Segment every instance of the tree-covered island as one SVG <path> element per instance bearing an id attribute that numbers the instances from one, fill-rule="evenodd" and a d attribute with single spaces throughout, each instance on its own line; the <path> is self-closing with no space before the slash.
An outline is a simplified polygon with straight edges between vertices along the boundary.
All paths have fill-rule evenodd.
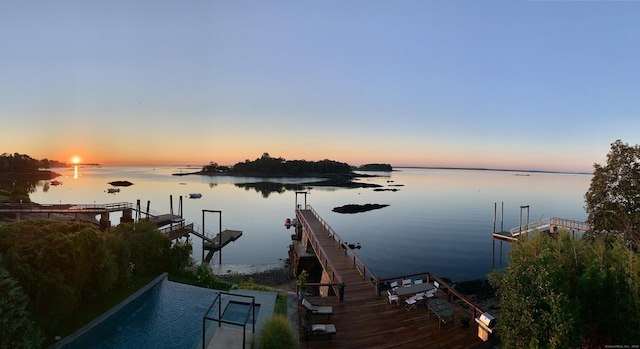
<path id="1" fill-rule="evenodd" d="M 358 167 L 353 167 L 346 163 L 326 159 L 319 161 L 295 160 L 287 160 L 281 157 L 276 158 L 272 157 L 267 153 L 263 153 L 261 157 L 251 161 L 247 159 L 232 166 L 222 166 L 214 162 L 211 162 L 203 167 L 201 171 L 175 174 L 173 175 L 208 175 L 213 176 L 218 175 L 264 177 L 288 177 L 311 178 L 323 178 L 324 180 L 311 182 L 316 186 L 366 187 L 380 187 L 376 184 L 352 182 L 356 178 L 369 177 L 373 176 L 355 173 L 354 170 L 367 171 L 391 171 L 392 167 L 388 164 L 368 164 Z"/>

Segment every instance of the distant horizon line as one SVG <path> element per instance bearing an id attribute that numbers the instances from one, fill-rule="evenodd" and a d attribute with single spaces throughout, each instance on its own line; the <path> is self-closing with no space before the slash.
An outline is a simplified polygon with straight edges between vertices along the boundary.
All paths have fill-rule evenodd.
<path id="1" fill-rule="evenodd" d="M 417 169 L 456 170 L 492 171 L 505 172 L 514 172 L 537 173 L 564 174 L 570 174 L 591 175 L 594 174 L 590 172 L 574 171 L 548 170 L 520 169 L 496 168 L 480 167 L 461 167 L 439 166 L 395 166 L 391 165 L 393 170 L 402 168 Z M 190 168 L 197 167 L 202 167 L 207 165 L 187 164 L 157 164 L 153 165 L 129 164 L 123 164 L 119 165 L 104 165 L 110 167 L 156 167 L 161 166 L 186 167 Z M 78 163 L 76 164 L 66 164 L 69 166 L 104 166 L 99 163 Z"/>

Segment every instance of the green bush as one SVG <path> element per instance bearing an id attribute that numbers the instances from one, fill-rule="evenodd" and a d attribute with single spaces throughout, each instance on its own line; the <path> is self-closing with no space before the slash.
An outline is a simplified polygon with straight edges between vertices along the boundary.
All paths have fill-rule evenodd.
<path id="1" fill-rule="evenodd" d="M 0 348 L 38 348 L 44 340 L 39 330 L 31 318 L 31 315 L 27 309 L 28 302 L 28 298 L 19 286 L 17 281 L 9 276 L 9 272 L 5 269 L 0 267 Z"/>
<path id="2" fill-rule="evenodd" d="M 275 314 L 272 318 L 265 323 L 261 331 L 259 341 L 259 347 L 262 349 L 289 349 L 295 347 L 294 333 L 286 316 Z"/>

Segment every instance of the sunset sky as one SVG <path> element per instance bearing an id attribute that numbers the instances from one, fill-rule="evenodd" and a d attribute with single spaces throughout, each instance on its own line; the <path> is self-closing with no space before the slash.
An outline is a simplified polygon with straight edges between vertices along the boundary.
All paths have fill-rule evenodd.
<path id="1" fill-rule="evenodd" d="M 604 163 L 611 144 L 618 139 L 630 144 L 640 144 L 640 1 L 428 1 L 325 0 L 321 1 L 172 1 L 152 0 L 68 1 L 5 1 L 0 6 L 0 153 L 17 153 L 69 162 L 74 158 L 106 165 L 135 164 L 204 164 L 212 161 L 227 165 L 261 156 L 264 151 L 277 158 L 314 160 L 331 159 L 355 165 L 377 162 L 401 166 L 439 166 L 529 169 L 591 172 L 593 163 Z"/>

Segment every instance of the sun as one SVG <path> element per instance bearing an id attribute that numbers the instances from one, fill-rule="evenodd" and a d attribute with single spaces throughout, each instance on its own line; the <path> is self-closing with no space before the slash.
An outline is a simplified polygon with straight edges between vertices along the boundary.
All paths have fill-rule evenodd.
<path id="1" fill-rule="evenodd" d="M 81 160 L 80 159 L 78 156 L 74 156 L 72 159 L 72 163 L 76 164 L 80 163 Z"/>

